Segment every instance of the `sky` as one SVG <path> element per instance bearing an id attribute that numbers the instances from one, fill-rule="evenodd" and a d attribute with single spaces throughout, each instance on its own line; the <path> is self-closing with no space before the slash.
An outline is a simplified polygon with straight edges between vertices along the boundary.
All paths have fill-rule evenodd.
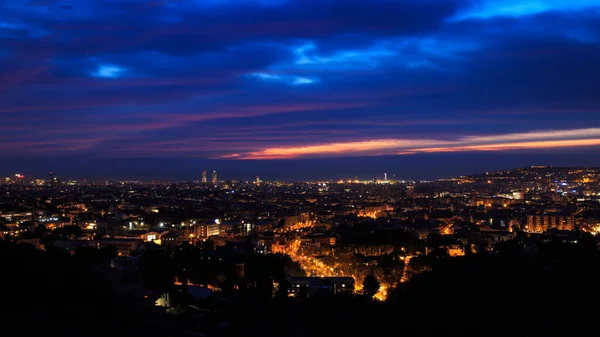
<path id="1" fill-rule="evenodd" d="M 76 179 L 200 179 L 202 170 L 217 170 L 221 179 L 303 180 L 383 177 L 384 172 L 397 179 L 431 179 L 532 165 L 600 166 L 600 1 L 591 0 L 150 0 L 0 0 L 0 175 L 19 173 L 36 176 L 56 175 Z"/>

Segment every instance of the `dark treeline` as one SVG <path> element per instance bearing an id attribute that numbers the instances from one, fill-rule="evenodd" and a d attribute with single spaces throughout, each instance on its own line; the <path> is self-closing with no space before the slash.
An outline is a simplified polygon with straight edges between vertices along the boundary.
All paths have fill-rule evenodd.
<path id="1" fill-rule="evenodd" d="M 2 269 L 0 284 L 3 294 L 3 303 L 2 318 L 5 322 L 4 326 L 25 335 L 31 335 L 38 333 L 55 336 L 65 336 L 74 331 L 81 331 L 80 327 L 93 326 L 109 321 L 115 308 L 115 298 L 110 288 L 103 280 L 92 272 L 92 265 L 106 262 L 110 259 L 111 251 L 95 249 L 83 249 L 73 255 L 66 251 L 50 248 L 45 251 L 36 250 L 33 245 L 8 243 L 0 240 L 0 258 Z"/>
<path id="2" fill-rule="evenodd" d="M 2 269 L 0 285 L 3 295 L 2 311 L 0 317 L 7 336 L 15 334 L 30 336 L 38 335 L 67 337 L 84 336 L 105 336 L 109 334 L 164 336 L 170 333 L 178 333 L 178 326 L 170 323 L 161 312 L 140 304 L 136 299 L 114 286 L 114 281 L 121 282 L 120 273 L 109 265 L 112 258 L 116 256 L 116 250 L 109 248 L 98 249 L 89 247 L 79 248 L 71 251 L 56 248 L 48 244 L 45 250 L 38 250 L 32 245 L 25 243 L 17 243 L 0 240 L 0 264 Z M 140 282 L 134 278 L 128 282 Z"/>
<path id="3" fill-rule="evenodd" d="M 284 292 L 274 292 L 273 281 L 284 286 L 286 275 L 302 275 L 296 265 L 286 256 L 269 255 L 265 256 L 224 247 L 216 248 L 209 245 L 198 247 L 183 245 L 170 254 L 162 250 L 148 251 L 137 257 L 139 277 L 128 282 L 143 284 L 157 294 L 179 291 L 174 279 L 185 279 L 201 285 L 208 284 L 221 288 L 219 295 L 199 300 L 182 297 L 180 305 L 186 305 L 178 314 L 169 315 L 142 307 L 109 282 L 104 272 L 114 254 L 112 250 L 85 248 L 70 252 L 49 247 L 41 252 L 29 245 L 0 242 L 0 259 L 3 269 L 0 285 L 5 292 L 3 318 L 6 328 L 16 323 L 21 334 L 40 333 L 53 336 L 89 336 L 115 334 L 185 336 L 190 332 L 200 332 L 210 336 L 399 336 L 589 336 L 596 328 L 596 304 L 600 298 L 597 288 L 600 283 L 600 254 L 594 238 L 585 234 L 536 240 L 520 235 L 516 240 L 499 243 L 493 250 L 452 258 L 445 254 L 428 254 L 427 270 L 391 290 L 387 302 L 379 302 L 366 295 L 333 295 L 323 291 L 302 299 L 288 298 Z M 370 280 L 369 292 L 377 285 Z"/>

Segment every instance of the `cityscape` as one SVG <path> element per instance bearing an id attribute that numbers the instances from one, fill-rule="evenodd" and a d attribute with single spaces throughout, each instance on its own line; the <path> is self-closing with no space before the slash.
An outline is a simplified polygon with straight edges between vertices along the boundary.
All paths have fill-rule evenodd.
<path id="1" fill-rule="evenodd" d="M 4 335 L 67 337 L 391 337 L 587 337 L 596 335 L 600 291 L 600 0 L 0 0 L 0 286 Z"/>
<path id="2" fill-rule="evenodd" d="M 32 250 L 72 260 L 111 295 L 112 302 L 94 297 L 93 305 L 121 306 L 143 314 L 130 326 L 132 333 L 188 335 L 229 335 L 258 329 L 270 336 L 278 333 L 265 327 L 251 327 L 239 317 L 231 316 L 235 310 L 252 310 L 252 305 L 290 310 L 315 306 L 347 306 L 365 314 L 364 310 L 390 310 L 404 302 L 421 307 L 426 299 L 437 301 L 429 292 L 454 292 L 450 289 L 419 289 L 419 283 L 447 281 L 460 288 L 446 273 L 460 279 L 461 268 L 476 268 L 466 273 L 475 280 L 482 275 L 495 275 L 519 289 L 529 296 L 536 294 L 525 273 L 512 281 L 503 274 L 526 268 L 542 268 L 551 287 L 560 287 L 551 272 L 563 273 L 576 265 L 578 256 L 587 263 L 600 258 L 600 168 L 535 166 L 431 181 L 401 181 L 389 179 L 387 172 L 367 181 L 354 180 L 294 182 L 219 180 L 215 170 L 207 182 L 207 171 L 202 171 L 197 181 L 73 181 L 51 173 L 44 179 L 18 174 L 4 178 L 0 186 L 0 222 L 3 251 L 29 251 L 22 259 L 30 262 Z M 280 322 L 287 329 L 299 329 L 297 334 L 319 335 L 334 326 L 307 326 L 306 317 L 295 322 Z M 58 335 L 87 331 L 84 324 L 76 320 L 59 329 Z M 125 324 L 114 309 L 106 309 L 111 324 Z M 478 271 L 482 259 L 492 268 L 509 268 L 503 271 Z M 162 323 L 158 331 L 146 331 L 147 319 Z M 507 310 L 517 310 L 512 303 L 494 304 Z M 470 286 L 492 288 L 497 280 Z M 570 282 L 592 282 L 574 276 Z M 84 291 L 89 284 L 78 284 Z"/>

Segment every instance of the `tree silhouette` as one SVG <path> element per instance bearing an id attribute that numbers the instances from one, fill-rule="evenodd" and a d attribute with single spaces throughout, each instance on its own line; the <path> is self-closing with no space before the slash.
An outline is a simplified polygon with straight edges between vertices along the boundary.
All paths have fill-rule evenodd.
<path id="1" fill-rule="evenodd" d="M 172 289 L 174 282 L 174 277 L 175 275 L 172 261 L 164 251 L 160 250 L 148 251 L 143 254 L 140 259 L 140 267 L 143 279 L 149 288 L 159 293 L 165 293 Z"/>
<path id="2" fill-rule="evenodd" d="M 283 280 L 283 281 L 279 283 L 278 288 L 275 295 L 277 299 L 283 299 L 288 297 L 288 289 L 289 289 L 291 285 L 289 281 L 287 280 Z"/>
<path id="3" fill-rule="evenodd" d="M 380 284 L 376 277 L 374 275 L 370 274 L 366 276 L 365 277 L 363 281 L 363 293 L 369 297 L 373 297 L 379 290 L 380 288 Z"/>

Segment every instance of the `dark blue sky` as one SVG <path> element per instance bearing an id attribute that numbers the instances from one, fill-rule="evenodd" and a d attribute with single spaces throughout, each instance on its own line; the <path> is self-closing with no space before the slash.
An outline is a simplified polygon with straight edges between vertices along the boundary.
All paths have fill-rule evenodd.
<path id="1" fill-rule="evenodd" d="M 480 1 L 410 0 L 176 0 L 169 1 L 115 0 L 0 0 L 0 81 L 0 175 L 21 173 L 44 176 L 51 170 L 64 177 L 144 179 L 199 179 L 200 171 L 217 169 L 223 178 L 289 179 L 371 177 L 387 173 L 403 179 L 427 179 L 535 164 L 600 166 L 600 2 L 589 0 L 484 0 Z"/>

